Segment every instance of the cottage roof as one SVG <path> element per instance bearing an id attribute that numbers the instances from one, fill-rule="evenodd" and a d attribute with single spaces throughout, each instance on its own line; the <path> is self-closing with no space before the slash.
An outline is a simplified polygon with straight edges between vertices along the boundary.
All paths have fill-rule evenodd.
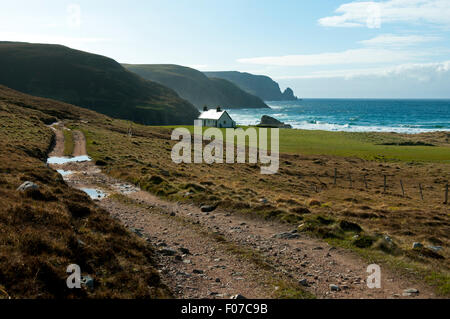
<path id="1" fill-rule="evenodd" d="M 199 115 L 199 119 L 207 119 L 216 120 L 220 119 L 220 117 L 226 112 L 224 111 L 219 111 L 219 113 L 216 109 L 212 109 L 207 111 L 202 112 L 200 116 Z"/>

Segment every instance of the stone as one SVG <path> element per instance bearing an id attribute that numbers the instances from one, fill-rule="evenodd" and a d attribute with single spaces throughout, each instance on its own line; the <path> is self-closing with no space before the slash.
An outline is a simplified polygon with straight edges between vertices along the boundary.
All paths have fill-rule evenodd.
<path id="1" fill-rule="evenodd" d="M 93 289 L 94 287 L 94 280 L 91 276 L 87 275 L 88 276 L 82 276 L 81 280 L 81 284 L 88 288 L 89 289 Z"/>
<path id="2" fill-rule="evenodd" d="M 296 239 L 300 237 L 300 235 L 296 233 L 288 232 L 285 232 L 281 233 L 275 234 L 271 237 L 273 238 L 286 239 Z"/>
<path id="3" fill-rule="evenodd" d="M 402 295 L 405 296 L 414 296 L 419 294 L 419 290 L 418 290 L 414 288 L 409 288 L 404 290 Z"/>
<path id="4" fill-rule="evenodd" d="M 443 249 L 443 247 L 441 246 L 433 246 L 431 245 L 426 247 L 428 248 L 436 252 L 437 252 Z"/>
<path id="5" fill-rule="evenodd" d="M 189 255 L 190 253 L 189 249 L 182 247 L 181 248 L 180 246 L 179 251 L 184 254 Z"/>
<path id="6" fill-rule="evenodd" d="M 230 299 L 248 299 L 244 297 L 244 296 L 240 294 L 238 294 L 231 296 Z"/>
<path id="7" fill-rule="evenodd" d="M 423 244 L 422 244 L 419 242 L 414 242 L 412 246 L 413 249 L 423 248 Z"/>
<path id="8" fill-rule="evenodd" d="M 160 254 L 164 255 L 165 256 L 173 256 L 177 254 L 176 250 L 169 248 L 164 248 L 159 250 Z"/>
<path id="9" fill-rule="evenodd" d="M 30 181 L 27 181 L 23 183 L 17 188 L 17 191 L 25 191 L 30 189 L 33 190 L 38 190 L 39 188 L 40 187 L 36 184 Z"/>
<path id="10" fill-rule="evenodd" d="M 341 290 L 339 286 L 335 284 L 330 284 L 329 286 L 331 291 L 336 291 L 336 292 Z"/>
<path id="11" fill-rule="evenodd" d="M 201 211 L 204 212 L 210 212 L 214 211 L 217 207 L 217 205 L 205 205 L 201 206 Z"/>
<path id="12" fill-rule="evenodd" d="M 193 271 L 194 274 L 203 274 L 204 273 L 203 270 L 195 269 Z"/>
<path id="13" fill-rule="evenodd" d="M 299 280 L 299 284 L 303 286 L 308 287 L 308 282 L 306 278 Z"/>
<path id="14" fill-rule="evenodd" d="M 79 239 L 77 239 L 77 244 L 80 246 L 85 246 L 86 245 L 85 242 Z"/>
<path id="15" fill-rule="evenodd" d="M 384 238 L 387 242 L 392 243 L 393 243 L 391 238 L 387 235 L 385 235 Z"/>

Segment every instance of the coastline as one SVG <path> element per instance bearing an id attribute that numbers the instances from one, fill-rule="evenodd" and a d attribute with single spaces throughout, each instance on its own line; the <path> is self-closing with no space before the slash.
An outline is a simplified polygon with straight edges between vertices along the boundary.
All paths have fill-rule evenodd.
<path id="1" fill-rule="evenodd" d="M 418 100 L 406 99 L 402 100 L 386 99 L 304 99 L 300 101 L 279 101 L 273 102 L 265 101 L 272 109 L 239 109 L 227 110 L 231 117 L 240 125 L 246 126 L 258 124 L 263 115 L 267 115 L 292 126 L 293 129 L 317 130 L 319 131 L 352 132 L 370 133 L 369 132 L 408 134 L 439 132 L 450 132 L 450 100 Z"/>

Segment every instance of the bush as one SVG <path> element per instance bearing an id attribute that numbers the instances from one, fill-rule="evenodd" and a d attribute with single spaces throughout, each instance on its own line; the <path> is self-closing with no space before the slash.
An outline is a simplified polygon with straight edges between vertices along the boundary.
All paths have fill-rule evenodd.
<path id="1" fill-rule="evenodd" d="M 82 218 L 87 216 L 91 214 L 91 211 L 89 207 L 83 206 L 77 203 L 71 202 L 70 202 L 66 204 L 66 205 L 69 211 L 72 215 L 73 217 L 78 218 Z"/>
<path id="2" fill-rule="evenodd" d="M 359 233 L 363 230 L 362 229 L 358 224 L 351 222 L 345 221 L 347 220 L 342 220 L 341 222 L 340 220 L 339 226 L 342 230 L 346 231 L 350 231 Z"/>
<path id="3" fill-rule="evenodd" d="M 372 246 L 375 240 L 371 237 L 367 235 L 361 235 L 363 236 L 359 236 L 358 238 L 354 240 L 352 244 L 357 247 L 360 248 L 368 248 Z"/>

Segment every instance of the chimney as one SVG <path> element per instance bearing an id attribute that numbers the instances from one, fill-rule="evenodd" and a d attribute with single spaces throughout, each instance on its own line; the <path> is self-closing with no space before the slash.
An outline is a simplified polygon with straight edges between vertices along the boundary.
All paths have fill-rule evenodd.
<path id="1" fill-rule="evenodd" d="M 203 108 L 204 113 L 205 112 L 208 111 L 208 107 L 205 105 Z"/>
<path id="2" fill-rule="evenodd" d="M 220 106 L 218 106 L 216 110 L 217 112 L 221 112 L 222 111 Z"/>

